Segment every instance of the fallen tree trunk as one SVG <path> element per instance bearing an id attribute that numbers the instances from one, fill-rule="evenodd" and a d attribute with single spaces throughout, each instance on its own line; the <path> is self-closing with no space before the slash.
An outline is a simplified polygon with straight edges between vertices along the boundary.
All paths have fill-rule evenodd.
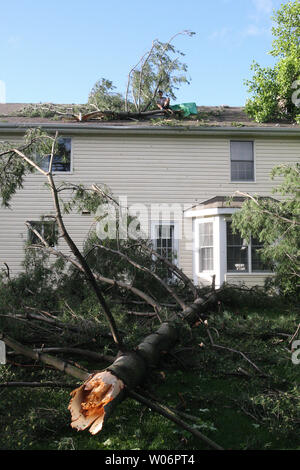
<path id="1" fill-rule="evenodd" d="M 187 322 L 191 325 L 211 306 L 215 304 L 217 297 L 215 292 L 206 298 L 198 299 L 181 313 L 179 319 L 177 313 L 172 316 L 169 322 L 162 323 L 156 332 L 148 336 L 133 350 L 120 353 L 114 362 L 103 371 L 90 374 L 59 359 L 39 351 L 35 351 L 23 345 L 1 333 L 0 338 L 10 347 L 17 352 L 24 355 L 43 362 L 84 381 L 80 387 L 71 392 L 71 398 L 69 408 L 71 415 L 71 426 L 79 431 L 88 428 L 92 434 L 98 433 L 117 406 L 126 396 L 127 390 L 132 391 L 144 381 L 150 369 L 157 365 L 162 355 L 171 350 L 178 340 L 180 327 L 182 320 Z"/>
<path id="2" fill-rule="evenodd" d="M 135 350 L 121 355 L 104 371 L 99 373 L 94 374 L 82 385 L 71 393 L 72 397 L 69 406 L 72 421 L 71 426 L 78 430 L 83 430 L 88 428 L 92 435 L 99 432 L 117 404 L 124 398 L 125 386 L 130 390 L 134 390 L 137 386 L 143 382 L 150 367 L 156 366 L 162 353 L 170 350 L 178 338 L 177 328 L 170 323 L 163 323 L 157 331 L 147 337 L 139 344 Z"/>
<path id="3" fill-rule="evenodd" d="M 162 109 L 158 109 L 147 111 L 115 111 L 103 109 L 104 110 L 97 109 L 93 111 L 90 110 L 91 108 L 87 106 L 82 106 L 80 111 L 75 109 L 75 108 L 57 105 L 50 103 L 43 104 L 26 105 L 21 112 L 26 115 L 28 113 L 35 112 L 42 113 L 46 111 L 63 119 L 71 119 L 80 122 L 86 122 L 92 120 L 106 119 L 117 120 L 128 120 L 132 119 L 137 120 L 151 117 L 152 116 L 161 116 L 170 115 L 170 111 Z M 171 115 L 182 116 L 182 110 L 174 110 Z"/>
<path id="4" fill-rule="evenodd" d="M 69 406 L 71 408 L 77 423 L 75 427 L 79 430 L 85 429 L 90 426 L 90 433 L 95 434 L 101 430 L 103 424 L 119 402 L 127 396 L 132 398 L 168 419 L 187 431 L 197 438 L 203 441 L 212 448 L 216 450 L 223 450 L 223 448 L 178 417 L 175 411 L 170 409 L 163 405 L 154 402 L 144 397 L 125 386 L 122 380 L 117 378 L 113 373 L 114 367 L 120 373 L 127 375 L 130 370 L 128 358 L 124 368 L 124 359 L 119 358 L 118 365 L 116 360 L 110 368 L 102 372 L 90 375 L 89 373 L 74 366 L 68 366 L 63 360 L 44 354 L 37 354 L 36 352 L 12 339 L 0 332 L 0 337 L 3 341 L 17 352 L 31 358 L 35 358 L 77 378 L 85 380 L 83 385 L 70 393 L 73 397 Z M 151 354 L 151 347 L 158 343 L 162 344 L 162 337 L 165 341 L 165 338 L 162 330 L 165 330 L 171 344 L 175 338 L 174 331 L 169 330 L 168 323 L 164 325 L 153 335 L 148 336 L 137 348 L 144 352 L 144 357 L 148 356 L 155 360 L 155 355 Z M 30 382 L 6 382 L 0 385 L 6 387 L 69 387 L 69 384 L 58 384 L 51 382 L 44 383 Z M 131 375 L 133 371 L 133 366 L 130 374 L 134 384 L 138 380 L 135 374 Z M 132 367 L 134 364 L 134 356 L 130 355 L 133 360 Z M 158 334 L 160 330 L 161 339 Z M 84 419 L 81 418 L 85 414 Z"/>
<path id="5" fill-rule="evenodd" d="M 203 298 L 198 298 L 190 305 L 186 307 L 180 312 L 174 313 L 168 323 L 163 323 L 157 332 L 148 337 L 133 351 L 127 351 L 123 348 L 116 360 L 104 371 L 93 374 L 78 388 L 72 392 L 72 398 L 69 405 L 72 420 L 71 426 L 79 431 L 89 428 L 91 433 L 95 434 L 101 430 L 105 422 L 118 404 L 124 397 L 125 387 L 132 391 L 137 386 L 142 383 L 150 367 L 156 366 L 163 351 L 169 351 L 178 338 L 178 320 L 186 321 L 190 324 L 194 324 L 198 320 L 201 313 L 217 302 L 217 293 L 215 292 Z M 37 234 L 48 250 L 57 256 L 61 256 L 69 261 L 83 273 L 84 269 L 81 264 L 69 257 L 57 251 L 50 248 L 41 236 Z M 94 279 L 114 285 L 119 285 L 118 281 L 107 279 L 99 275 L 95 275 Z M 121 286 L 133 291 L 133 287 L 126 284 Z M 156 303 L 156 313 L 158 307 Z"/>
<path id="6" fill-rule="evenodd" d="M 149 369 L 157 365 L 162 354 L 169 351 L 175 344 L 179 337 L 179 328 L 178 315 L 174 314 L 169 322 L 163 323 L 157 331 L 147 337 L 139 344 L 135 350 L 121 355 L 103 372 L 97 373 L 93 375 L 81 386 L 72 392 L 72 398 L 69 407 L 71 413 L 72 421 L 71 426 L 78 430 L 89 429 L 92 434 L 95 434 L 101 430 L 105 421 L 110 415 L 116 406 L 124 397 L 124 389 L 134 390 L 137 386 L 143 382 Z M 216 302 L 217 297 L 214 293 L 205 299 L 198 299 L 180 314 L 181 320 L 187 321 L 190 324 L 194 324 L 199 318 L 200 314 Z"/>
<path id="7" fill-rule="evenodd" d="M 155 110 L 146 111 L 138 112 L 114 111 L 104 110 L 94 111 L 84 114 L 81 113 L 77 114 L 68 114 L 67 116 L 71 117 L 80 122 L 85 121 L 96 119 L 100 119 L 106 117 L 106 118 L 122 120 L 133 119 L 137 120 L 154 116 L 170 116 L 170 111 L 163 109 L 157 109 Z M 181 116 L 183 112 L 179 111 L 172 111 L 172 115 Z"/>

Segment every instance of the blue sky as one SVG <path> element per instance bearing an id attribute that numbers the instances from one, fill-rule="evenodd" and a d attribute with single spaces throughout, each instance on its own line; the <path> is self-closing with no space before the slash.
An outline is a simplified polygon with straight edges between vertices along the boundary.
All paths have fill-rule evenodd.
<path id="1" fill-rule="evenodd" d="M 7 102 L 34 102 L 85 103 L 94 83 L 102 77 L 111 79 L 121 93 L 125 91 L 128 71 L 149 48 L 154 38 L 166 42 L 173 34 L 186 29 L 196 32 L 194 37 L 179 36 L 173 44 L 186 54 L 183 61 L 187 64 L 191 83 L 178 90 L 176 102 L 195 102 L 199 105 L 225 105 L 236 106 L 245 104 L 247 91 L 243 81 L 251 76 L 250 66 L 253 60 L 265 66 L 275 62 L 267 53 L 271 49 L 272 37 L 271 30 L 273 9 L 277 10 L 286 0 L 154 0 L 145 2 L 134 0 L 50 0 L 2 0 L 0 4 L 1 18 L 0 41 L 0 81 L 5 83 Z"/>

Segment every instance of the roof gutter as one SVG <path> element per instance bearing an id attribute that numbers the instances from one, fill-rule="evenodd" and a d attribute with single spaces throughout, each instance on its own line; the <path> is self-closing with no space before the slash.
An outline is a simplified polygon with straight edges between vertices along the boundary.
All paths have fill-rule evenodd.
<path id="1" fill-rule="evenodd" d="M 74 124 L 50 123 L 15 124 L 9 123 L 0 123 L 0 132 L 4 131 L 7 133 L 22 133 L 30 128 L 39 128 L 51 132 L 58 130 L 62 133 L 87 134 L 134 134 L 175 135 L 196 136 L 206 135 L 221 136 L 231 134 L 231 135 L 248 136 L 255 135 L 268 136 L 272 135 L 281 136 L 300 136 L 300 127 L 295 128 L 289 127 L 285 128 L 281 127 L 218 127 L 214 126 L 210 127 L 187 127 L 183 126 L 173 127 L 135 126 L 115 126 L 111 125 L 101 126 L 85 126 L 79 123 Z"/>

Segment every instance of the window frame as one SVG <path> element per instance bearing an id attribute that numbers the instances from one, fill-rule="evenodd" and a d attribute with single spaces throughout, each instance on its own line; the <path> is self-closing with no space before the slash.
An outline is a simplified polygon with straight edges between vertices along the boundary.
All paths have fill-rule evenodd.
<path id="1" fill-rule="evenodd" d="M 241 183 L 246 184 L 251 184 L 256 183 L 256 140 L 254 139 L 247 139 L 240 138 L 238 139 L 230 139 L 229 142 L 229 180 L 231 184 Z M 242 180 L 238 179 L 234 180 L 232 178 L 232 161 L 240 161 L 238 160 L 232 160 L 231 157 L 231 143 L 233 142 L 250 142 L 252 143 L 253 153 L 253 179 L 246 180 Z M 249 160 L 241 160 L 244 161 L 244 162 Z"/>
<path id="2" fill-rule="evenodd" d="M 241 236 L 240 238 L 242 241 L 242 245 L 234 244 L 228 244 L 228 225 L 231 224 L 231 219 L 227 220 L 226 221 L 225 239 L 226 241 L 226 272 L 232 274 L 249 274 L 251 271 L 252 264 L 251 263 L 251 253 L 250 256 L 250 260 L 249 257 L 249 251 L 251 251 L 251 236 L 250 238 L 250 242 L 245 244 Z M 228 267 L 228 249 L 231 248 L 240 248 L 241 251 L 243 246 L 244 247 L 245 247 L 247 255 L 245 260 L 246 264 L 246 269 L 234 270 L 229 270 Z"/>
<path id="3" fill-rule="evenodd" d="M 53 175 L 57 175 L 55 174 L 62 175 L 68 175 L 73 174 L 73 139 L 71 136 L 67 135 L 61 135 L 57 138 L 60 139 L 70 139 L 71 148 L 70 151 L 70 169 L 71 170 L 67 171 L 52 170 Z M 48 171 L 46 170 L 44 169 L 44 171 Z"/>
<path id="4" fill-rule="evenodd" d="M 194 248 L 195 256 L 195 266 L 196 276 L 201 277 L 215 274 L 216 262 L 216 252 L 215 221 L 215 217 L 205 217 L 203 218 L 196 219 L 195 224 Z M 212 223 L 213 241 L 213 246 L 212 244 L 213 252 L 213 265 L 212 269 L 200 271 L 200 225 L 205 223 Z"/>
<path id="5" fill-rule="evenodd" d="M 197 233 L 198 239 L 198 269 L 199 273 L 209 273 L 213 271 L 214 271 L 215 261 L 214 239 L 214 221 L 210 221 L 204 220 L 203 222 L 198 224 L 198 229 Z M 212 234 L 211 232 L 212 240 L 212 244 L 210 245 L 200 245 L 200 227 L 207 224 L 207 225 L 210 224 L 212 229 Z M 211 256 L 212 262 L 212 267 L 208 269 L 200 269 L 203 263 L 201 254 L 201 250 L 207 249 L 208 248 L 212 250 L 212 258 Z"/>
<path id="6" fill-rule="evenodd" d="M 156 231 L 157 227 L 161 225 L 165 225 L 174 226 L 174 236 L 173 241 L 174 245 L 173 250 L 172 250 L 175 255 L 172 260 L 173 265 L 179 266 L 179 222 L 177 221 L 155 220 L 157 221 L 151 221 L 151 238 L 155 251 L 156 249 Z"/>
<path id="7" fill-rule="evenodd" d="M 56 234 L 55 238 L 55 242 L 53 245 L 49 245 L 53 248 L 57 247 L 58 245 L 58 228 L 56 222 L 52 220 L 31 220 L 27 222 L 31 225 L 32 225 L 35 230 L 39 231 L 36 226 L 33 225 L 36 224 L 42 225 L 43 229 L 42 233 L 39 232 L 44 239 L 44 224 L 49 224 L 47 225 L 53 224 L 54 235 L 55 234 Z M 27 242 L 31 245 L 35 245 L 39 243 L 33 243 L 31 237 L 34 236 L 38 238 L 32 230 L 28 226 L 27 237 Z"/>
<path id="8" fill-rule="evenodd" d="M 242 270 L 238 271 L 229 271 L 228 268 L 228 260 L 227 251 L 228 247 L 227 240 L 227 224 L 232 222 L 229 218 L 225 220 L 225 231 L 226 235 L 225 238 L 226 250 L 225 248 L 226 262 L 225 264 L 226 268 L 226 274 L 239 276 L 242 275 L 263 275 L 272 274 L 275 272 L 269 269 L 267 270 L 253 270 L 252 261 L 252 250 L 253 246 L 252 242 L 252 237 L 251 235 L 249 241 L 247 244 L 247 257 L 248 269 L 243 271 Z M 256 243 L 254 246 L 257 246 Z"/>

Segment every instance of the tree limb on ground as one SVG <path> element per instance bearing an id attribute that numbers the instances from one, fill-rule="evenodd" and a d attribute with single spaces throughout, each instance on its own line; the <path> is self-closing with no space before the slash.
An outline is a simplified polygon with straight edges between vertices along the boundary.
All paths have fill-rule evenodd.
<path id="1" fill-rule="evenodd" d="M 189 425 L 177 416 L 175 412 L 162 405 L 152 402 L 134 391 L 136 387 L 143 379 L 147 369 L 146 364 L 155 365 L 165 349 L 171 348 L 177 338 L 176 328 L 165 322 L 154 334 L 147 336 L 135 350 L 121 356 L 103 372 L 90 374 L 55 357 L 31 349 L 21 344 L 1 332 L 0 339 L 17 352 L 31 358 L 38 360 L 74 377 L 86 381 L 71 393 L 72 398 L 69 405 L 72 418 L 71 426 L 78 430 L 89 429 L 92 435 L 98 433 L 114 410 L 118 403 L 128 396 L 147 406 L 173 422 L 207 444 L 215 450 L 223 450 L 223 448 Z M 6 383 L 2 386 L 59 386 L 59 384 L 47 383 L 23 383 Z"/>

